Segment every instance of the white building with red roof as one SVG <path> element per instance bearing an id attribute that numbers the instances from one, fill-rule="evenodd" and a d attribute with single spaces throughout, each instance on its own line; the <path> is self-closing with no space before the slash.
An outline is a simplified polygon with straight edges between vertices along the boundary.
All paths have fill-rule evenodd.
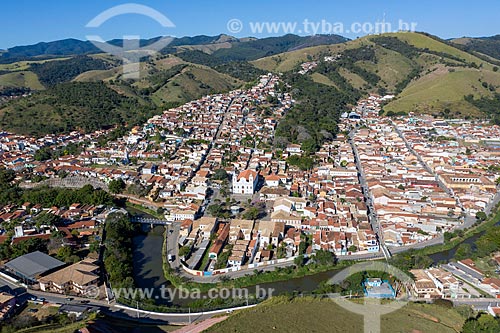
<path id="1" fill-rule="evenodd" d="M 252 194 L 254 193 L 258 183 L 259 175 L 257 171 L 251 170 L 244 170 L 236 176 L 237 172 L 233 173 L 232 190 L 233 194 Z"/>

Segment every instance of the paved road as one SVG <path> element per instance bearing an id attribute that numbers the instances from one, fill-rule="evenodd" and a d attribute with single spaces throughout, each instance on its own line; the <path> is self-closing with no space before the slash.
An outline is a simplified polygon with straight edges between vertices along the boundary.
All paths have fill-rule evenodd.
<path id="1" fill-rule="evenodd" d="M 457 299 L 452 299 L 451 301 L 456 305 L 462 305 L 464 304 L 472 306 L 475 310 L 479 310 L 486 311 L 488 308 L 488 306 L 500 306 L 500 300 L 495 298 L 469 298 L 471 299 L 465 298 L 461 298 Z"/>
<path id="2" fill-rule="evenodd" d="M 98 308 L 103 312 L 111 316 L 131 320 L 136 320 L 140 319 L 141 322 L 185 324 L 191 323 L 195 321 L 204 320 L 214 316 L 228 313 L 228 309 L 197 313 L 151 313 L 141 310 L 133 309 L 117 304 L 113 302 L 109 304 L 106 300 L 98 300 L 71 296 L 71 300 L 67 300 L 67 296 L 63 295 L 31 290 L 27 290 L 0 277 L 0 287 L 6 285 L 18 292 L 18 297 L 22 300 L 27 300 L 34 296 L 40 298 L 44 298 L 46 302 L 57 304 L 67 304 L 82 305 L 82 301 L 88 302 L 85 306 L 93 306 Z M 247 307 L 239 307 L 232 310 L 242 309 Z M 255 306 L 251 304 L 249 307 Z"/>
<path id="3" fill-rule="evenodd" d="M 447 193 L 455 199 L 460 208 L 464 211 L 464 209 L 458 198 L 454 195 L 452 191 L 444 185 L 444 184 L 439 178 L 436 172 L 431 168 L 429 166 L 422 158 L 420 154 L 419 154 L 415 151 L 410 143 L 409 143 L 404 135 L 393 121 L 391 119 L 391 123 L 393 127 L 399 136 L 404 142 L 407 148 L 412 154 L 416 156 L 418 160 L 427 172 L 428 172 L 435 177 L 435 179 L 440 187 Z"/>
<path id="4" fill-rule="evenodd" d="M 202 332 L 207 329 L 216 324 L 226 319 L 228 317 L 226 316 L 222 316 L 220 317 L 207 319 L 201 322 L 197 322 L 187 326 L 175 331 L 177 333 L 197 333 Z"/>
<path id="5" fill-rule="evenodd" d="M 354 139 L 355 135 L 357 131 L 358 127 L 356 127 L 350 131 L 348 137 L 349 137 L 348 141 L 352 148 L 355 158 L 356 165 L 358 172 L 358 177 L 362 190 L 368 210 L 368 218 L 373 230 L 377 236 L 377 240 L 382 251 L 383 256 L 387 259 L 391 258 L 391 253 L 385 244 L 383 237 L 383 233 L 380 226 L 373 203 L 369 188 L 365 178 L 365 175 Z"/>
<path id="6" fill-rule="evenodd" d="M 472 278 L 472 277 L 461 270 L 458 269 L 449 263 L 448 264 L 442 265 L 441 268 L 442 268 L 456 276 L 472 287 L 479 289 L 483 292 L 487 294 L 491 294 L 486 290 L 482 288 L 477 279 Z"/>

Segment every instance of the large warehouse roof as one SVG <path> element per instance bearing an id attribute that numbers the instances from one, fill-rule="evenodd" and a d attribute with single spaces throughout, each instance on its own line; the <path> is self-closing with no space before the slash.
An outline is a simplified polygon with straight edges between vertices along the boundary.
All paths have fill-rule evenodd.
<path id="1" fill-rule="evenodd" d="M 5 264 L 5 267 L 12 271 L 17 275 L 31 279 L 35 278 L 38 275 L 53 269 L 61 266 L 65 264 L 65 263 L 39 251 L 34 251 L 36 252 L 29 253 L 12 260 Z"/>

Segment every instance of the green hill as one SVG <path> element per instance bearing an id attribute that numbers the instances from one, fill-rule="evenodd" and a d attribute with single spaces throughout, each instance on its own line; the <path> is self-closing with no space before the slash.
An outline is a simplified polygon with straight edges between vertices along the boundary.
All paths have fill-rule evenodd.
<path id="1" fill-rule="evenodd" d="M 0 112 L 3 129 L 40 135 L 53 132 L 62 132 L 78 128 L 89 130 L 130 121 L 121 111 L 126 105 L 133 106 L 138 110 L 170 107 L 208 94 L 222 92 L 241 87 L 267 71 L 285 72 L 284 78 L 295 91 L 298 101 L 297 112 L 291 112 L 280 125 L 275 144 L 283 145 L 287 142 L 306 143 L 306 150 L 314 151 L 320 143 L 336 132 L 337 118 L 360 98 L 371 93 L 392 93 L 398 95 L 383 110 L 397 113 L 422 112 L 452 117 L 459 116 L 487 117 L 497 115 L 485 110 L 485 105 L 497 105 L 489 100 L 500 92 L 500 74 L 497 63 L 490 57 L 461 45 L 422 33 L 393 33 L 367 36 L 349 42 L 338 36 L 315 36 L 303 37 L 292 35 L 259 39 L 238 39 L 227 35 L 178 38 L 161 54 L 144 59 L 140 66 L 140 80 L 125 80 L 122 75 L 119 59 L 107 54 L 78 55 L 55 59 L 23 61 L 0 65 L 0 98 L 3 88 L 10 95 L 25 88 L 37 91 L 48 88 L 47 92 L 9 102 Z M 103 97 L 111 97 L 116 105 L 107 106 L 112 115 L 109 119 L 98 118 L 102 124 L 98 126 L 75 115 L 81 107 L 83 114 L 93 114 L 95 105 L 89 105 L 77 98 L 89 98 L 89 88 L 94 86 Z M 57 49 L 57 44 L 15 49 L 17 55 L 32 55 Z M 318 65 L 301 78 L 297 74 L 300 63 L 316 61 Z M 74 99 L 63 103 L 58 100 L 61 93 L 60 86 L 71 89 Z M 80 44 L 71 42 L 58 53 L 64 54 L 78 48 Z M 20 120 L 27 116 L 31 117 L 26 127 Z M 40 119 L 40 125 L 30 123 L 31 119 Z M 73 92 L 82 88 L 82 93 Z M 153 39 L 141 42 L 150 43 Z"/>
<path id="2" fill-rule="evenodd" d="M 448 116 L 484 116 L 478 108 L 464 99 L 465 95 L 473 95 L 476 99 L 483 97 L 490 98 L 500 91 L 500 73 L 495 62 L 484 56 L 475 52 L 471 53 L 461 47 L 433 36 L 421 33 L 394 33 L 365 37 L 339 44 L 307 48 L 262 58 L 251 62 L 257 68 L 278 72 L 297 71 L 300 64 L 309 61 L 318 61 L 318 66 L 307 74 L 316 82 L 332 86 L 351 95 L 366 95 L 370 93 L 397 93 L 396 99 L 385 106 L 383 110 L 397 112 L 423 112 L 443 115 L 445 111 Z M 337 56 L 337 60 L 330 62 L 323 61 L 325 56 Z"/>
<path id="3" fill-rule="evenodd" d="M 464 37 L 450 40 L 452 43 L 463 46 L 465 50 L 478 52 L 489 56 L 496 59 L 500 60 L 500 34 L 495 36 L 478 38 L 474 38 Z"/>
<path id="4" fill-rule="evenodd" d="M 111 89 L 102 82 L 78 82 L 60 84 L 46 90 L 35 93 L 28 97 L 12 101 L 0 110 L 0 127 L 5 130 L 28 135 L 39 136 L 49 133 L 62 133 L 74 130 L 81 130 L 88 132 L 111 127 L 115 125 L 140 124 L 153 114 L 155 107 L 141 105 L 138 100 L 124 96 Z"/>

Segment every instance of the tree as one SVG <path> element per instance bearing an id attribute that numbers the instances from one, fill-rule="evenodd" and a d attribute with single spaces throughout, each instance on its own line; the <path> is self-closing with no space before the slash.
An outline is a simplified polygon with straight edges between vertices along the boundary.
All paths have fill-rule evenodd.
<path id="1" fill-rule="evenodd" d="M 297 267 L 301 267 L 304 266 L 305 262 L 304 254 L 303 256 L 302 254 L 298 256 L 294 259 L 294 263 Z"/>
<path id="2" fill-rule="evenodd" d="M 482 333 L 480 332 L 489 333 L 493 333 L 500 332 L 500 325 L 497 319 L 492 316 L 488 314 L 483 313 L 478 315 L 478 317 L 473 318 L 469 318 L 464 324 L 462 328 L 462 333 Z"/>
<path id="3" fill-rule="evenodd" d="M 476 213 L 476 217 L 477 221 L 481 222 L 486 220 L 487 216 L 485 212 L 480 211 Z"/>
<path id="4" fill-rule="evenodd" d="M 286 245 L 283 241 L 277 249 L 276 254 L 279 260 L 286 257 Z"/>
<path id="5" fill-rule="evenodd" d="M 456 251 L 455 255 L 455 259 L 460 260 L 467 259 L 468 257 L 469 259 L 472 254 L 472 249 L 470 244 L 469 244 L 464 243 L 460 244 Z"/>
<path id="6" fill-rule="evenodd" d="M 185 257 L 191 252 L 191 248 L 188 246 L 182 246 L 179 250 L 179 252 L 178 253 L 180 257 Z"/>
<path id="7" fill-rule="evenodd" d="M 122 193 L 126 186 L 125 182 L 120 178 L 119 178 L 115 180 L 111 180 L 108 185 L 110 192 L 115 194 Z"/>
<path id="8" fill-rule="evenodd" d="M 255 207 L 249 207 L 243 214 L 243 218 L 246 219 L 250 220 L 254 220 L 258 218 L 260 213 L 259 209 Z"/>
<path id="9" fill-rule="evenodd" d="M 216 180 L 223 180 L 228 179 L 228 175 L 226 171 L 223 169 L 216 169 L 213 175 L 213 179 Z"/>
<path id="10" fill-rule="evenodd" d="M 46 225 L 51 226 L 56 224 L 60 221 L 60 217 L 54 214 L 46 212 L 42 212 L 35 217 L 34 220 L 36 224 L 37 228 L 39 228 L 43 225 Z"/>
<path id="11" fill-rule="evenodd" d="M 355 245 L 351 245 L 350 247 L 349 245 L 348 251 L 352 252 L 356 252 L 357 251 L 357 247 Z"/>
<path id="12" fill-rule="evenodd" d="M 329 265 L 334 265 L 337 263 L 337 259 L 336 255 L 332 252 L 323 250 L 317 250 L 314 256 L 314 262 L 320 265 L 326 266 Z"/>
<path id="13" fill-rule="evenodd" d="M 72 247 L 70 246 L 61 246 L 57 252 L 57 257 L 61 260 L 65 262 L 69 262 L 69 258 L 74 255 L 74 252 Z"/>

